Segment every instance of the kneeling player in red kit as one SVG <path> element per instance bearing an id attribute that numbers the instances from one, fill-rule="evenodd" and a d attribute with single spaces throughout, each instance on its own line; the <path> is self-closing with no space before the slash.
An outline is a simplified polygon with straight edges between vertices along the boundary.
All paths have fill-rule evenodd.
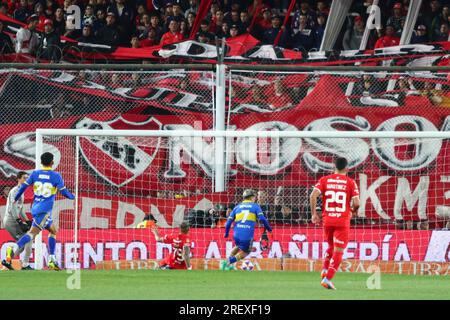
<path id="1" fill-rule="evenodd" d="M 320 221 L 320 217 L 317 213 L 316 207 L 318 195 L 322 194 L 322 213 L 324 232 L 325 238 L 329 246 L 324 257 L 323 267 L 321 275 L 322 279 L 321 285 L 328 289 L 336 289 L 331 281 L 339 267 L 343 254 L 348 242 L 350 227 L 350 221 L 352 214 L 356 214 L 360 204 L 358 187 L 355 181 L 347 176 L 347 159 L 340 157 L 334 160 L 335 169 L 335 173 L 321 178 L 314 187 L 310 197 L 310 203 L 312 214 L 312 222 L 318 224 Z"/>
<path id="2" fill-rule="evenodd" d="M 182 222 L 180 226 L 180 233 L 175 235 L 168 235 L 160 236 L 155 226 L 151 229 L 155 236 L 156 241 L 172 245 L 172 251 L 170 255 L 159 263 L 159 267 L 162 269 L 191 269 L 190 258 L 190 242 L 188 233 L 190 228 L 186 222 Z"/>

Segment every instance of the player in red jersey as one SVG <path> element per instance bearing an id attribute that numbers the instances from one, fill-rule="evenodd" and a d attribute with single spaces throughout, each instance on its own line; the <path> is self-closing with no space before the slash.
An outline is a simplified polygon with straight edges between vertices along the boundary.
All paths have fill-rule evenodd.
<path id="1" fill-rule="evenodd" d="M 170 255 L 159 263 L 159 267 L 162 269 L 191 269 L 190 258 L 190 242 L 188 232 L 189 234 L 189 226 L 186 222 L 182 222 L 180 226 L 180 233 L 176 235 L 165 235 L 161 237 L 157 231 L 156 227 L 151 229 L 155 236 L 156 241 L 172 245 L 172 251 Z"/>
<path id="2" fill-rule="evenodd" d="M 360 204 L 358 187 L 355 181 L 347 176 L 347 159 L 339 157 L 334 160 L 335 169 L 335 173 L 321 178 L 314 187 L 310 197 L 310 202 L 312 214 L 312 222 L 318 224 L 321 219 L 316 210 L 317 198 L 322 193 L 322 214 L 325 238 L 328 243 L 329 247 L 324 256 L 323 268 L 321 273 L 322 279 L 321 285 L 328 289 L 336 289 L 331 281 L 334 276 L 342 260 L 343 252 L 347 246 L 349 235 L 350 225 L 350 221 L 352 214 L 356 214 Z"/>

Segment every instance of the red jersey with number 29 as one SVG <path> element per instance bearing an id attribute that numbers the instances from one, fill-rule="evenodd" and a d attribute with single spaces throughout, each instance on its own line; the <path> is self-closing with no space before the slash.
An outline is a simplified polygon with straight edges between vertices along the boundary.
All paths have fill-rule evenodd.
<path id="1" fill-rule="evenodd" d="M 169 235 L 165 235 L 162 239 L 164 243 L 173 245 L 172 246 L 172 251 L 168 260 L 168 264 L 172 267 L 183 265 L 184 267 L 185 262 L 183 256 L 183 248 L 185 244 L 190 245 L 189 235 L 185 234 L 180 234 L 175 236 Z"/>
<path id="2" fill-rule="evenodd" d="M 349 226 L 351 215 L 351 202 L 352 198 L 359 195 L 358 186 L 354 180 L 342 174 L 333 174 L 321 178 L 317 183 L 314 188 L 321 192 L 322 196 L 322 218 L 325 226 Z"/>

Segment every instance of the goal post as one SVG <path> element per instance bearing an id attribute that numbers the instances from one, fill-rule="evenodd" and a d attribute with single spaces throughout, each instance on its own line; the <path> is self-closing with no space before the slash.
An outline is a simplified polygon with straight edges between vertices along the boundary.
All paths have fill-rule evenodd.
<path id="1" fill-rule="evenodd" d="M 343 156 L 349 160 L 349 175 L 357 181 L 361 191 L 361 206 L 357 217 L 352 218 L 350 240 L 344 258 L 343 271 L 366 272 L 373 263 L 384 272 L 397 273 L 430 274 L 449 270 L 450 214 L 450 131 L 303 131 L 277 126 L 274 120 L 271 131 L 191 130 L 184 126 L 167 126 L 162 130 L 36 129 L 36 160 L 45 150 L 57 153 L 54 169 L 61 173 L 66 185 L 77 196 L 74 202 L 57 196 L 53 218 L 59 230 L 57 256 L 65 268 L 151 268 L 171 250 L 167 245 L 156 243 L 150 230 L 135 228 L 149 213 L 155 217 L 163 234 L 172 234 L 184 220 L 191 224 L 192 258 L 196 269 L 216 269 L 232 248 L 232 236 L 224 240 L 224 224 L 233 205 L 241 201 L 242 191 L 249 187 L 258 191 L 258 201 L 274 229 L 269 249 L 262 249 L 259 244 L 262 228 L 258 227 L 255 233 L 253 249 L 249 256 L 257 269 L 273 270 L 316 271 L 326 247 L 321 228 L 310 223 L 309 193 L 319 178 L 332 172 L 332 157 Z M 35 261 L 37 268 L 42 267 L 46 255 L 45 241 L 36 239 Z M 216 141 L 224 152 L 224 156 L 218 156 Z M 215 192 L 218 184 L 226 189 L 222 192 Z M 217 171 L 222 173 L 218 182 Z"/>

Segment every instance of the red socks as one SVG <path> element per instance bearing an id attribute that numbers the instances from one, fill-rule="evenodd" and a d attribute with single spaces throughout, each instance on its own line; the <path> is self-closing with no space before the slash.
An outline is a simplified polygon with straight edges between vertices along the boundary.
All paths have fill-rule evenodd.
<path id="1" fill-rule="evenodd" d="M 329 247 L 325 253 L 323 264 L 323 268 L 322 269 L 328 270 L 330 263 L 331 258 L 333 254 L 333 247 Z"/>
<path id="2" fill-rule="evenodd" d="M 329 266 L 326 278 L 329 280 L 331 280 L 334 276 L 337 271 L 342 260 L 343 252 L 344 251 L 335 251 L 333 254 L 333 256 L 330 262 L 330 266 Z"/>

